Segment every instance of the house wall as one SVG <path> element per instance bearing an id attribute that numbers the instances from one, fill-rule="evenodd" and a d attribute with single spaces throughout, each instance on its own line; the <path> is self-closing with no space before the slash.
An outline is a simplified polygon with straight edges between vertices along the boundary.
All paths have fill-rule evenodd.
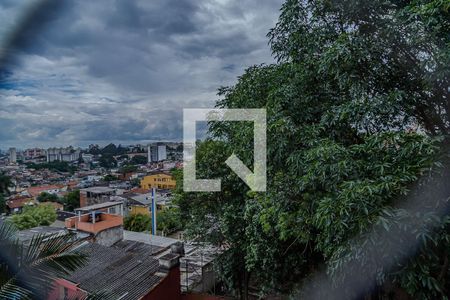
<path id="1" fill-rule="evenodd" d="M 152 175 L 149 175 L 144 177 L 141 181 L 141 188 L 146 189 L 150 189 L 154 188 L 161 189 L 174 189 L 176 186 L 176 182 L 172 176 L 167 174 L 156 174 Z"/>
<path id="2" fill-rule="evenodd" d="M 188 294 L 182 294 L 181 299 L 182 300 L 222 300 L 227 299 L 222 297 L 212 295 L 202 294 L 190 293 L 186 293 Z"/>
<path id="3" fill-rule="evenodd" d="M 180 267 L 173 267 L 169 272 L 168 276 L 163 279 L 155 288 L 151 290 L 148 294 L 141 298 L 143 300 L 159 300 L 163 299 L 178 300 L 182 300 L 181 295 L 180 272 Z"/>
<path id="4" fill-rule="evenodd" d="M 87 201 L 88 201 L 87 198 L 87 192 L 85 191 L 80 191 L 80 207 L 83 207 L 88 206 Z"/>
<path id="5" fill-rule="evenodd" d="M 133 205 L 129 206 L 129 215 L 143 214 L 144 215 L 150 215 L 149 209 L 146 207 L 140 206 L 136 206 Z"/>
<path id="6" fill-rule="evenodd" d="M 96 234 L 94 238 L 95 242 L 99 244 L 107 247 L 111 246 L 117 242 L 123 240 L 123 227 L 121 226 L 119 227 L 115 227 L 106 229 Z"/>
<path id="7" fill-rule="evenodd" d="M 82 299 L 87 296 L 87 293 L 81 289 L 75 284 L 69 281 L 62 279 L 57 279 L 55 281 L 53 290 L 50 292 L 47 298 L 49 300 L 53 300 L 74 299 Z"/>

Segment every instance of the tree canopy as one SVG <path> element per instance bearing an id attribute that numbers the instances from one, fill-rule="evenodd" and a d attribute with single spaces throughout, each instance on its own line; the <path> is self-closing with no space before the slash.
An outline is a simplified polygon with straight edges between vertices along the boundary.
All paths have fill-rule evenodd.
<path id="1" fill-rule="evenodd" d="M 134 214 L 124 218 L 124 229 L 126 230 L 138 232 L 149 231 L 151 228 L 151 220 L 150 216 L 142 214 Z"/>
<path id="2" fill-rule="evenodd" d="M 450 289 L 448 213 L 449 186 L 442 184 L 450 169 L 448 158 L 450 121 L 449 101 L 450 31 L 449 4 L 444 1 L 308 1 L 288 0 L 283 4 L 278 24 L 267 34 L 277 64 L 255 66 L 247 69 L 234 86 L 221 88 L 217 108 L 265 108 L 267 112 L 267 193 L 254 193 L 223 163 L 233 152 L 251 169 L 253 162 L 253 129 L 251 125 L 234 122 L 210 122 L 209 138 L 197 146 L 197 178 L 222 178 L 222 193 L 186 193 L 182 191 L 181 174 L 177 176 L 177 200 L 186 223 L 188 235 L 228 248 L 219 261 L 222 278 L 236 296 L 246 299 L 249 282 L 257 284 L 262 294 L 275 293 L 301 295 L 312 285 L 315 291 L 324 293 L 317 298 L 348 298 L 372 295 L 408 295 L 426 299 L 433 299 L 447 295 Z M 373 248 L 379 253 L 393 254 L 387 259 L 373 260 Z M 324 280 L 314 281 L 315 275 L 322 272 Z"/>
<path id="3" fill-rule="evenodd" d="M 48 193 L 46 192 L 42 192 L 37 198 L 38 201 L 41 202 L 60 202 L 60 201 L 59 197 L 55 194 Z"/>
<path id="4" fill-rule="evenodd" d="M 80 207 L 80 192 L 79 190 L 75 190 L 66 194 L 63 199 L 64 209 L 64 210 L 69 211 L 75 211 L 73 210 Z"/>
<path id="5" fill-rule="evenodd" d="M 180 219 L 180 212 L 178 208 L 176 207 L 172 207 L 168 208 L 165 208 L 161 210 L 157 211 L 157 229 L 165 234 L 168 234 L 178 230 L 182 229 L 182 223 Z"/>
<path id="6" fill-rule="evenodd" d="M 29 229 L 38 226 L 48 226 L 52 224 L 56 219 L 56 214 L 55 210 L 51 205 L 47 204 L 43 204 L 33 207 L 25 207 L 21 214 L 16 214 L 11 217 L 10 220 L 19 230 Z"/>

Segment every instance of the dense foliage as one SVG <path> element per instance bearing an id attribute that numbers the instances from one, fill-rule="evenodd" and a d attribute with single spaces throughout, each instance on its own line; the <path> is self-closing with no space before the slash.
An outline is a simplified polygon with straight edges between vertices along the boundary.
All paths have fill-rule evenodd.
<path id="1" fill-rule="evenodd" d="M 145 156 L 140 155 L 136 155 L 131 158 L 130 163 L 136 165 L 142 165 L 147 163 L 148 158 Z"/>
<path id="2" fill-rule="evenodd" d="M 13 215 L 8 221 L 12 222 L 19 230 L 29 229 L 38 226 L 48 226 L 52 224 L 56 219 L 56 214 L 55 210 L 52 205 L 46 204 L 42 204 L 37 206 L 24 207 L 22 213 Z"/>
<path id="3" fill-rule="evenodd" d="M 178 208 L 176 207 L 169 207 L 171 208 L 166 208 L 157 211 L 157 230 L 162 232 L 164 236 L 165 235 L 169 234 L 178 230 L 182 229 L 182 224 L 180 218 L 180 212 Z"/>
<path id="4" fill-rule="evenodd" d="M 388 296 L 396 298 L 407 295 L 424 299 L 442 298 L 450 293 L 449 251 L 450 247 L 448 201 L 450 190 L 445 181 L 450 169 L 449 158 L 450 105 L 449 101 L 450 23 L 448 1 L 304 1 L 288 0 L 282 7 L 279 23 L 268 35 L 277 65 L 250 67 L 239 79 L 237 85 L 220 89 L 219 108 L 265 108 L 267 113 L 268 192 L 252 193 L 246 186 L 223 162 L 234 152 L 247 166 L 252 167 L 253 151 L 253 127 L 240 123 L 210 123 L 210 140 L 199 144 L 197 150 L 197 178 L 222 178 L 222 193 L 183 193 L 180 183 L 177 190 L 177 199 L 182 215 L 187 221 L 187 233 L 228 249 L 219 260 L 222 277 L 237 297 L 246 298 L 249 283 L 259 286 L 261 293 L 290 293 L 301 296 L 345 299 L 370 295 Z"/>
<path id="5" fill-rule="evenodd" d="M 55 194 L 44 192 L 42 192 L 37 198 L 38 201 L 41 202 L 59 202 L 61 201 L 57 195 Z"/>
<path id="6" fill-rule="evenodd" d="M 134 214 L 124 218 L 124 229 L 126 230 L 138 232 L 149 231 L 151 228 L 151 220 L 150 216 L 142 214 Z"/>
<path id="7" fill-rule="evenodd" d="M 10 177 L 5 174 L 1 172 L 0 173 L 0 194 L 6 195 L 9 194 L 9 187 L 12 187 L 13 185 Z"/>
<path id="8" fill-rule="evenodd" d="M 0 173 L 0 214 L 5 213 L 6 211 L 6 202 L 5 195 L 8 195 L 9 193 L 9 187 L 11 187 L 13 185 L 10 177 L 3 173 Z"/>
<path id="9" fill-rule="evenodd" d="M 107 169 L 113 168 L 117 166 L 117 162 L 113 155 L 108 153 L 106 154 L 102 154 L 100 158 L 99 159 L 99 165 L 104 168 Z"/>
<path id="10" fill-rule="evenodd" d="M 79 190 L 75 190 L 66 194 L 63 198 L 64 210 L 72 212 L 75 209 L 80 207 L 80 192 Z"/>

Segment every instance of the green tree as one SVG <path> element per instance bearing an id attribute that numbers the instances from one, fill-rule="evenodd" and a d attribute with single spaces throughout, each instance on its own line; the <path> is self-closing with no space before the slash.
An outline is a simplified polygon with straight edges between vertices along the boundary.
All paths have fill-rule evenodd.
<path id="1" fill-rule="evenodd" d="M 141 214 L 134 214 L 124 218 L 124 229 L 131 231 L 140 232 L 147 231 L 151 229 L 151 220 L 150 216 Z"/>
<path id="2" fill-rule="evenodd" d="M 38 226 L 48 226 L 52 224 L 56 219 L 56 213 L 54 209 L 51 205 L 44 204 L 34 207 L 25 207 L 21 214 L 16 214 L 11 217 L 8 221 L 12 222 L 19 230 L 27 229 Z"/>
<path id="3" fill-rule="evenodd" d="M 147 158 L 146 156 L 136 155 L 134 156 L 133 156 L 130 162 L 133 164 L 138 165 L 142 165 L 147 163 Z"/>
<path id="4" fill-rule="evenodd" d="M 222 178 L 222 193 L 183 193 L 178 175 L 177 200 L 187 223 L 187 232 L 194 237 L 228 248 L 219 261 L 223 279 L 239 298 L 246 298 L 249 280 L 258 283 L 262 291 L 289 293 L 296 286 L 305 282 L 324 266 L 327 271 L 324 277 L 338 288 L 333 292 L 344 294 L 344 298 L 406 294 L 425 299 L 441 298 L 450 290 L 449 251 L 448 215 L 437 211 L 437 207 L 445 209 L 450 192 L 448 185 L 440 184 L 450 171 L 448 159 L 450 122 L 449 102 L 449 30 L 448 5 L 441 1 L 331 1 L 302 1 L 288 0 L 282 7 L 279 22 L 269 34 L 272 50 L 279 63 L 269 66 L 257 66 L 247 69 L 235 86 L 220 89 L 221 100 L 216 103 L 219 108 L 267 108 L 268 192 L 253 193 L 221 163 L 233 152 L 251 169 L 253 156 L 253 127 L 243 123 L 210 123 L 210 139 L 200 144 L 197 150 L 197 178 Z M 361 252 L 365 245 L 382 253 L 392 251 L 385 239 L 373 239 L 374 232 L 380 236 L 393 236 L 397 246 L 415 248 L 389 257 L 390 267 L 369 261 L 371 251 Z M 367 273 L 350 281 L 341 276 L 344 269 L 360 271 L 366 266 Z M 411 199 L 422 204 L 422 210 L 412 212 L 407 209 Z M 349 287 L 365 286 L 355 294 Z M 413 220 L 419 220 L 423 226 L 414 226 Z M 362 285 L 367 279 L 372 285 Z"/>
<path id="5" fill-rule="evenodd" d="M 80 207 L 80 192 L 79 190 L 75 190 L 66 194 L 63 199 L 64 209 L 64 210 L 72 212 L 75 209 Z"/>
<path id="6" fill-rule="evenodd" d="M 117 166 L 117 162 L 112 154 L 108 153 L 104 153 L 106 154 L 102 154 L 99 160 L 99 165 L 104 168 L 108 169 L 113 168 Z"/>
<path id="7" fill-rule="evenodd" d="M 12 187 L 13 185 L 11 178 L 4 173 L 2 172 L 0 172 L 0 194 L 9 194 L 9 187 Z"/>
<path id="8" fill-rule="evenodd" d="M 42 192 L 37 198 L 38 201 L 41 202 L 60 202 L 59 197 L 55 194 L 51 194 L 46 192 Z"/>
<path id="9" fill-rule="evenodd" d="M 158 211 L 157 214 L 157 229 L 160 231 L 164 232 L 166 234 L 182 229 L 182 224 L 180 218 L 180 212 L 178 208 L 176 207 L 172 207 L 170 208 L 166 208 Z"/>
<path id="10" fill-rule="evenodd" d="M 0 214 L 5 213 L 6 211 L 6 200 L 2 194 L 0 194 Z"/>
<path id="11" fill-rule="evenodd" d="M 131 172 L 135 172 L 138 169 L 137 166 L 129 164 L 126 165 L 121 167 L 119 171 L 122 174 L 126 174 Z"/>

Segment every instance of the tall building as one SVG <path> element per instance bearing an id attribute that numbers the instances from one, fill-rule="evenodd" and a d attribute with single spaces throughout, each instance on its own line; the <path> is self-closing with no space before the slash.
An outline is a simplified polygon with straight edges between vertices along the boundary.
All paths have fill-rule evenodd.
<path id="1" fill-rule="evenodd" d="M 51 148 L 47 149 L 47 162 L 59 161 L 63 161 L 70 162 L 76 161 L 80 158 L 81 151 L 79 148 L 75 149 L 71 146 L 66 148 Z"/>
<path id="2" fill-rule="evenodd" d="M 39 148 L 29 148 L 31 149 L 27 149 L 23 152 L 23 156 L 26 158 L 31 159 L 39 157 L 46 156 L 46 150 Z"/>
<path id="3" fill-rule="evenodd" d="M 166 145 L 163 143 L 155 143 L 157 144 L 148 145 L 147 149 L 148 151 L 148 161 L 149 163 L 162 161 L 167 159 L 167 154 Z"/>
<path id="4" fill-rule="evenodd" d="M 9 151 L 9 162 L 14 164 L 15 163 L 17 162 L 17 155 L 16 148 L 10 148 Z"/>

